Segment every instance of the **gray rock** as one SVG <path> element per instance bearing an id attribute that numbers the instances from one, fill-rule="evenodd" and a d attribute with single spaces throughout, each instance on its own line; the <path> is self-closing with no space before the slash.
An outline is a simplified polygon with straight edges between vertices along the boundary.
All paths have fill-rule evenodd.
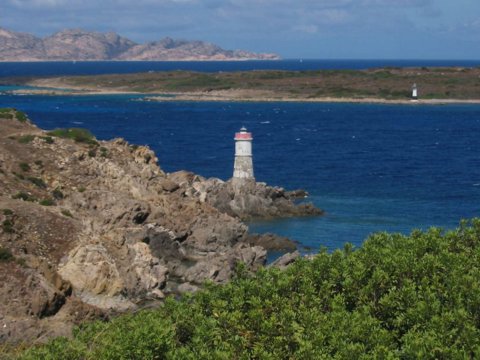
<path id="1" fill-rule="evenodd" d="M 198 291 L 199 289 L 199 287 L 186 282 L 187 283 L 183 283 L 178 286 L 177 291 L 182 294 L 187 293 L 193 293 Z"/>
<path id="2" fill-rule="evenodd" d="M 244 241 L 249 244 L 253 246 L 260 246 L 267 250 L 296 250 L 297 244 L 293 241 L 288 238 L 274 234 L 270 233 L 264 234 L 253 234 L 246 236 Z"/>
<path id="3" fill-rule="evenodd" d="M 287 253 L 280 257 L 270 264 L 268 265 L 271 267 L 276 267 L 282 269 L 284 269 L 295 261 L 300 257 L 300 252 L 296 251 L 292 253 Z"/>

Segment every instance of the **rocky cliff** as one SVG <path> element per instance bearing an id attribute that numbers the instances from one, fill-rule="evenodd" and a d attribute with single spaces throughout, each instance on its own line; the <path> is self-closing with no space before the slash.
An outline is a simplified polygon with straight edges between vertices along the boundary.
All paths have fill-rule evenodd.
<path id="1" fill-rule="evenodd" d="M 242 50 L 225 50 L 213 44 L 201 41 L 195 41 L 175 40 L 167 37 L 159 41 L 145 44 L 138 44 L 113 32 L 106 33 L 90 32 L 78 29 L 63 30 L 45 38 L 41 38 L 28 34 L 15 32 L 0 28 L 0 61 L 52 61 L 131 60 L 156 61 L 168 60 L 172 61 L 193 60 L 240 60 L 253 59 L 272 60 L 280 58 L 275 54 L 260 54 Z"/>
<path id="2" fill-rule="evenodd" d="M 0 278 L 0 342 L 34 339 L 68 333 L 72 324 L 116 312 L 134 309 L 144 302 L 161 300 L 166 294 L 195 291 L 206 279 L 220 284 L 228 280 L 240 261 L 253 271 L 265 263 L 267 244 L 274 246 L 275 238 L 249 235 L 247 226 L 239 219 L 255 216 L 281 216 L 319 214 L 312 206 L 294 206 L 291 195 L 282 189 L 268 187 L 263 184 L 239 191 L 219 179 L 205 179 L 189 172 L 166 174 L 159 167 L 154 153 L 147 147 L 130 145 L 125 140 L 97 141 L 87 131 L 79 129 L 59 130 L 48 133 L 35 127 L 23 114 L 10 109 L 0 109 Z M 241 201 L 247 192 L 249 201 Z"/>

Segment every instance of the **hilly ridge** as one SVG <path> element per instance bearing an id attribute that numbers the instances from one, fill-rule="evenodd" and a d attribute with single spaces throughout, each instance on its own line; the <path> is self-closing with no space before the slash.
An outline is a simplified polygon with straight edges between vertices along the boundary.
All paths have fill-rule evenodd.
<path id="1" fill-rule="evenodd" d="M 157 41 L 140 44 L 113 32 L 104 33 L 87 31 L 80 29 L 71 29 L 63 30 L 44 38 L 37 37 L 27 33 L 16 32 L 0 28 L 0 61 L 73 61 L 116 60 L 171 61 L 194 60 L 275 60 L 280 58 L 275 54 L 256 53 L 243 50 L 226 50 L 214 44 L 202 41 L 177 40 L 167 37 Z"/>

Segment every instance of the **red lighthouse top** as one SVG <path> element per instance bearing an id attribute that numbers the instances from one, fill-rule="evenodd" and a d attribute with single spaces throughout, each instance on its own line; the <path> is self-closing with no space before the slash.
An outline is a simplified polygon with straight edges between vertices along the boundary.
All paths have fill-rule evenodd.
<path id="1" fill-rule="evenodd" d="M 249 132 L 246 131 L 248 130 L 244 127 L 243 126 L 240 130 L 240 132 L 237 132 L 234 139 L 237 140 L 252 140 L 252 134 Z"/>

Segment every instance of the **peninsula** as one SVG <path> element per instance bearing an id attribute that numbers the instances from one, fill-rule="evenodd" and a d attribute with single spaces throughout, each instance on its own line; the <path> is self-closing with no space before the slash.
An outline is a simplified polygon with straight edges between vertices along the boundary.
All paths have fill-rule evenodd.
<path id="1" fill-rule="evenodd" d="M 0 321 L 0 358 L 2 342 L 22 342 L 59 335 L 68 335 L 73 324 L 96 318 L 105 318 L 115 313 L 137 309 L 147 302 L 157 303 L 167 295 L 194 292 L 206 281 L 225 283 L 232 277 L 238 262 L 253 272 L 265 264 L 268 249 L 295 250 L 295 242 L 271 234 L 252 235 L 242 220 L 253 217 L 275 217 L 321 215 L 321 211 L 309 203 L 297 204 L 295 199 L 305 196 L 305 192 L 289 192 L 284 189 L 254 182 L 238 190 L 231 182 L 214 178 L 208 179 L 186 171 L 167 174 L 158 166 L 156 156 L 148 147 L 129 144 L 124 140 L 100 141 L 85 129 L 57 129 L 46 133 L 31 123 L 25 114 L 13 109 L 0 109 L 0 278 Z M 290 262 L 292 255 L 287 254 L 286 262 Z"/>
<path id="2" fill-rule="evenodd" d="M 425 103 L 480 102 L 480 88 L 478 80 L 480 76 L 480 68 L 440 67 L 424 67 L 420 68 L 385 68 L 362 70 L 275 71 L 271 70 L 209 73 L 185 71 L 139 73 L 133 74 L 90 76 L 67 76 L 48 78 L 1 79 L 4 84 L 16 84 L 34 86 L 40 89 L 17 90 L 17 93 L 70 95 L 79 94 L 133 93 L 149 95 L 146 100 L 165 101 L 247 101 L 356 102 L 412 103 L 412 86 L 415 82 L 418 86 L 418 100 L 414 103 Z"/>

